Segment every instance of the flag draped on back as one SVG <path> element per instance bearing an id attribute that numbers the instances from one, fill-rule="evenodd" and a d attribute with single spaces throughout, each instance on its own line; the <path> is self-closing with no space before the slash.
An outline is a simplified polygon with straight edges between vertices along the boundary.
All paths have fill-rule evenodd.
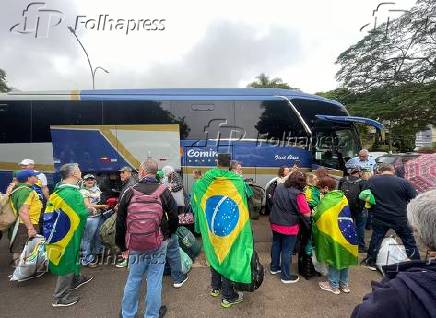
<path id="1" fill-rule="evenodd" d="M 50 226 L 49 230 L 52 234 L 46 249 L 49 262 L 49 269 L 53 274 L 60 275 L 66 275 L 72 273 L 79 274 L 80 268 L 79 256 L 81 239 L 85 228 L 88 212 L 84 202 L 83 196 L 79 193 L 79 188 L 73 185 L 65 184 L 61 184 L 49 198 L 44 215 L 44 232 L 46 234 L 46 228 Z"/>
<path id="2" fill-rule="evenodd" d="M 253 240 L 246 195 L 247 187 L 241 176 L 229 171 L 218 169 L 212 169 L 193 185 L 192 204 L 196 220 L 196 227 L 201 231 L 205 253 L 209 263 L 219 274 L 234 282 L 251 283 L 251 262 L 253 251 Z"/>
<path id="3" fill-rule="evenodd" d="M 357 238 L 354 224 L 351 218 L 351 214 L 346 197 L 341 191 L 333 191 L 326 194 L 321 200 L 318 206 L 315 208 L 313 218 L 313 236 L 317 260 L 339 269 L 342 269 L 358 263 L 358 253 Z"/>

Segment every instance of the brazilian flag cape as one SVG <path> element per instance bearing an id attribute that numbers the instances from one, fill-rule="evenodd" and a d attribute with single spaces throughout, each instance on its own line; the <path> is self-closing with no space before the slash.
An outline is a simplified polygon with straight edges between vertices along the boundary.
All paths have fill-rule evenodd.
<path id="1" fill-rule="evenodd" d="M 358 263 L 358 247 L 356 231 L 352 220 L 347 198 L 341 191 L 333 191 L 326 194 L 321 200 L 318 206 L 314 209 L 313 220 L 313 238 L 315 246 L 316 256 L 318 261 L 329 265 L 338 269 L 343 269 Z"/>
<path id="2" fill-rule="evenodd" d="M 307 185 L 304 190 L 304 193 L 307 201 L 310 207 L 313 208 L 315 207 L 319 204 L 320 200 L 320 192 L 319 188 L 313 185 Z"/>
<path id="3" fill-rule="evenodd" d="M 192 204 L 196 220 L 196 228 L 200 230 L 202 237 L 204 250 L 209 264 L 222 276 L 234 282 L 251 284 L 251 262 L 253 251 L 253 238 L 246 196 L 249 191 L 241 176 L 230 171 L 219 169 L 211 169 L 202 178 L 194 183 L 193 187 Z"/>
<path id="4" fill-rule="evenodd" d="M 88 212 L 78 186 L 67 184 L 60 184 L 50 196 L 47 205 L 45 212 L 44 219 L 49 218 L 51 214 L 55 212 L 59 213 L 59 217 L 55 224 L 54 234 L 51 243 L 47 244 L 46 249 L 49 262 L 49 269 L 53 274 L 62 276 L 73 273 L 78 275 L 80 271 L 80 264 L 79 260 L 80 254 L 80 245 L 87 219 Z"/>

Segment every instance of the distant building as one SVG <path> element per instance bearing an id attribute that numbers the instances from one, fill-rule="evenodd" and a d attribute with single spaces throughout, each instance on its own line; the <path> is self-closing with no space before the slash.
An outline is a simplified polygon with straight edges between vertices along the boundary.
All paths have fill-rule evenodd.
<path id="1" fill-rule="evenodd" d="M 436 127 L 431 125 L 430 124 L 426 130 L 419 131 L 416 135 L 416 140 L 415 144 L 417 150 L 421 148 L 432 148 L 434 144 L 435 146 L 436 144 Z"/>

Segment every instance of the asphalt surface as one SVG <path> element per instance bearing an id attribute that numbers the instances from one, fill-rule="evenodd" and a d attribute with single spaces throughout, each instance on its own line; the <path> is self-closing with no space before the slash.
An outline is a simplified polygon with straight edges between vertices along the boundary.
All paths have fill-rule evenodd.
<path id="1" fill-rule="evenodd" d="M 324 317 L 349 317 L 354 307 L 361 302 L 363 296 L 370 291 L 370 281 L 382 278 L 379 274 L 360 266 L 352 267 L 350 273 L 350 281 L 351 293 L 336 295 L 320 290 L 317 283 L 323 278 L 314 278 L 307 280 L 301 277 L 298 283 L 286 285 L 282 284 L 279 278 L 266 272 L 263 286 L 253 293 L 245 293 L 243 302 L 228 309 L 220 308 L 220 299 L 209 296 L 210 272 L 203 255 L 201 255 L 194 264 L 187 281 L 181 289 L 173 289 L 170 277 L 164 277 L 163 286 L 163 303 L 169 308 L 166 317 Z M 102 265 L 94 269 L 84 268 L 82 274 L 93 275 L 94 279 L 88 284 L 79 289 L 77 293 L 81 298 L 78 304 L 67 308 L 52 308 L 51 303 L 56 277 L 49 274 L 22 283 L 10 282 L 8 278 L 12 270 L 8 265 L 10 258 L 7 247 L 8 241 L 3 238 L 0 242 L 0 318 L 15 317 L 60 317 L 64 318 L 75 317 L 118 317 L 123 290 L 127 275 L 127 269 L 118 269 L 111 265 Z M 270 260 L 269 252 L 271 235 L 267 218 L 264 217 L 253 222 L 256 246 L 262 262 L 266 268 Z M 145 281 L 140 300 L 139 313 L 143 315 L 144 307 Z M 296 257 L 293 261 L 295 270 Z"/>

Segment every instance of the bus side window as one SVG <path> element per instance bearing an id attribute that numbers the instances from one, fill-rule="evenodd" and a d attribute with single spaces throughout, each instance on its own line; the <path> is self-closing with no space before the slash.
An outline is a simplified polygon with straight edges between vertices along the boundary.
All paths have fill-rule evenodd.
<path id="1" fill-rule="evenodd" d="M 101 102 L 97 101 L 79 101 L 60 100 L 56 101 L 32 101 L 32 142 L 51 142 L 50 125 L 101 125 L 102 121 L 101 110 Z"/>
<path id="2" fill-rule="evenodd" d="M 180 137 L 184 139 L 203 140 L 208 139 L 225 138 L 230 138 L 231 130 L 234 129 L 235 122 L 234 117 L 234 101 L 201 101 L 197 102 L 193 101 L 172 101 L 172 109 L 174 117 L 186 125 L 186 135 Z"/>
<path id="3" fill-rule="evenodd" d="M 0 143 L 26 143 L 31 142 L 31 103 L 28 101 L 0 101 Z"/>

